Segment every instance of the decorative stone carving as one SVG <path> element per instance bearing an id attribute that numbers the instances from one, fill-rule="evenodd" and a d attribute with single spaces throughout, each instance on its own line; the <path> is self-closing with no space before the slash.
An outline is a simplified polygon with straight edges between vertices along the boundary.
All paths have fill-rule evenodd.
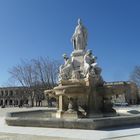
<path id="1" fill-rule="evenodd" d="M 87 30 L 82 24 L 81 19 L 78 19 L 78 24 L 75 29 L 75 31 L 73 35 L 71 40 L 73 44 L 74 50 L 85 50 L 85 49 L 87 45 L 87 36 L 88 38 Z"/>
<path id="2" fill-rule="evenodd" d="M 78 98 L 74 98 L 70 97 L 69 99 L 68 108 L 67 112 L 68 110 L 68 112 L 77 111 L 78 110 L 77 99 Z"/>
<path id="3" fill-rule="evenodd" d="M 89 75 L 91 72 L 94 76 L 96 74 L 95 71 L 96 66 L 97 68 L 96 57 L 92 55 L 92 51 L 90 50 L 88 50 L 85 55 L 84 58 L 84 72 L 86 77 L 88 73 Z"/>
<path id="4" fill-rule="evenodd" d="M 86 51 L 87 41 L 87 34 L 88 34 L 86 29 L 82 24 L 81 20 L 79 18 L 78 20 L 78 24 L 72 37 L 72 39 L 74 50 L 71 55 L 70 58 L 65 54 L 63 56 L 64 60 L 64 64 L 60 66 L 59 75 L 59 81 L 65 80 L 76 79 L 83 79 L 89 76 L 89 75 L 96 76 L 94 75 L 99 76 L 101 72 L 101 68 L 97 66 L 97 65 L 96 61 L 97 57 L 93 56 L 91 50 Z"/>
<path id="5" fill-rule="evenodd" d="M 65 54 L 63 54 L 64 62 L 64 64 L 60 66 L 59 71 L 59 81 L 62 80 L 67 80 L 71 78 L 73 66 L 72 67 L 72 62 L 70 58 Z"/>

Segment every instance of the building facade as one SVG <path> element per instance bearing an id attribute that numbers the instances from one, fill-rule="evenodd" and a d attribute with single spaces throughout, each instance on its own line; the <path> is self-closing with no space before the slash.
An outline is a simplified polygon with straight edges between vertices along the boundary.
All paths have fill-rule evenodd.
<path id="1" fill-rule="evenodd" d="M 133 104 L 137 104 L 139 99 L 139 95 L 138 97 L 139 93 L 138 88 L 135 83 L 128 81 L 118 81 L 114 82 L 109 82 L 105 83 L 106 87 L 110 88 L 112 93 L 112 102 L 115 103 L 124 103 Z"/>
<path id="2" fill-rule="evenodd" d="M 32 90 L 28 88 L 24 87 L 1 87 L 0 90 L 0 105 L 1 107 L 16 106 L 20 107 L 23 106 L 30 106 L 28 107 L 37 106 L 51 106 L 52 102 L 54 102 L 58 99 L 55 100 L 55 96 L 53 96 L 47 97 L 49 96 L 43 93 L 44 89 Z M 108 94 L 111 94 L 112 96 L 112 102 L 115 103 L 124 103 L 133 104 L 137 104 L 139 99 L 138 93 L 138 89 L 135 83 L 128 81 L 118 81 L 116 82 L 107 82 L 103 85 L 106 87 Z"/>
<path id="3" fill-rule="evenodd" d="M 17 107 L 25 106 L 46 106 L 47 104 L 47 103 L 44 96 L 43 91 L 42 93 L 38 91 L 34 91 L 29 88 L 23 87 L 4 87 L 0 88 L 0 105 L 1 107 L 12 106 L 19 106 Z"/>

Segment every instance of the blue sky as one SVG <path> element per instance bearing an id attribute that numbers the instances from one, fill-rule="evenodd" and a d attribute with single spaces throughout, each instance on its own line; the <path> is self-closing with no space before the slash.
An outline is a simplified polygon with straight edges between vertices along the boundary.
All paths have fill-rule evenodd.
<path id="1" fill-rule="evenodd" d="M 105 81 L 129 80 L 129 76 L 133 69 L 135 65 L 140 65 L 140 0 L 0 0 L 0 86 L 5 85 L 5 84 L 10 76 L 8 70 L 13 66 L 20 63 L 20 59 L 26 59 L 37 58 L 41 56 L 48 56 L 52 59 L 61 59 L 62 55 L 65 51 L 69 56 L 73 49 L 71 44 L 70 39 L 74 31 L 75 27 L 77 23 L 77 19 L 80 17 L 88 30 L 89 37 L 88 42 L 88 49 L 92 49 L 94 54 L 98 57 L 97 63 L 102 67 L 102 75 Z"/>

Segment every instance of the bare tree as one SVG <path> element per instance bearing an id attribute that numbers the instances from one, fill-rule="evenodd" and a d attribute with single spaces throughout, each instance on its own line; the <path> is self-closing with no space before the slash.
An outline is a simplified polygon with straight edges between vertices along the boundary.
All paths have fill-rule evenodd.
<path id="1" fill-rule="evenodd" d="M 9 70 L 10 75 L 11 73 L 11 78 L 16 80 L 20 85 L 28 87 L 36 86 L 40 86 L 38 85 L 48 88 L 52 88 L 57 82 L 57 77 L 58 71 L 60 64 L 59 62 L 55 60 L 50 60 L 49 58 L 45 58 L 41 57 L 37 59 L 26 60 L 22 60 L 20 64 L 13 67 Z"/>
<path id="2" fill-rule="evenodd" d="M 32 85 L 33 79 L 32 74 L 33 76 L 32 69 L 33 69 L 31 64 L 30 64 L 26 61 L 25 60 L 23 61 L 22 59 L 21 64 L 18 65 L 13 67 L 13 68 L 9 70 L 10 75 L 11 73 L 11 78 L 16 80 L 17 82 L 23 86 L 31 87 L 30 86 Z"/>
<path id="3" fill-rule="evenodd" d="M 48 58 L 44 58 L 40 57 L 39 59 L 33 59 L 32 62 L 34 66 L 34 73 L 36 76 L 36 82 L 39 81 L 37 82 L 41 83 L 41 85 L 45 87 L 50 88 L 54 87 L 56 85 L 57 81 L 58 67 L 59 69 L 60 64 L 59 62 L 55 60 L 51 60 Z"/>
<path id="4" fill-rule="evenodd" d="M 45 58 L 41 57 L 37 59 L 26 60 L 22 60 L 20 64 L 13 67 L 9 70 L 12 80 L 13 78 L 17 83 L 17 84 L 22 86 L 26 88 L 24 89 L 29 89 L 28 91 L 30 92 L 32 103 L 33 104 L 34 97 L 35 98 L 37 98 L 39 100 L 43 98 L 42 94 L 44 89 L 49 89 L 55 86 L 57 82 L 57 78 L 58 70 L 60 65 L 59 61 L 53 60 L 48 59 L 50 58 Z"/>
<path id="5" fill-rule="evenodd" d="M 137 85 L 140 89 L 140 66 L 135 66 L 135 67 L 130 76 L 130 80 L 137 84 Z"/>

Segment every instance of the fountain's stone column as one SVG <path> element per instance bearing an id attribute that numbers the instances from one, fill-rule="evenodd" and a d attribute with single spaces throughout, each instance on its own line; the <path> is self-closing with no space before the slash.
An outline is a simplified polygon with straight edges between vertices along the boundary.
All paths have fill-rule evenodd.
<path id="1" fill-rule="evenodd" d="M 59 95 L 58 100 L 59 101 L 58 104 L 58 109 L 56 114 L 56 118 L 62 118 L 62 116 L 64 112 L 64 106 L 63 102 L 64 98 L 63 100 L 63 95 Z"/>
<path id="2" fill-rule="evenodd" d="M 63 96 L 61 94 L 59 97 L 59 111 L 64 111 L 63 102 Z"/>

